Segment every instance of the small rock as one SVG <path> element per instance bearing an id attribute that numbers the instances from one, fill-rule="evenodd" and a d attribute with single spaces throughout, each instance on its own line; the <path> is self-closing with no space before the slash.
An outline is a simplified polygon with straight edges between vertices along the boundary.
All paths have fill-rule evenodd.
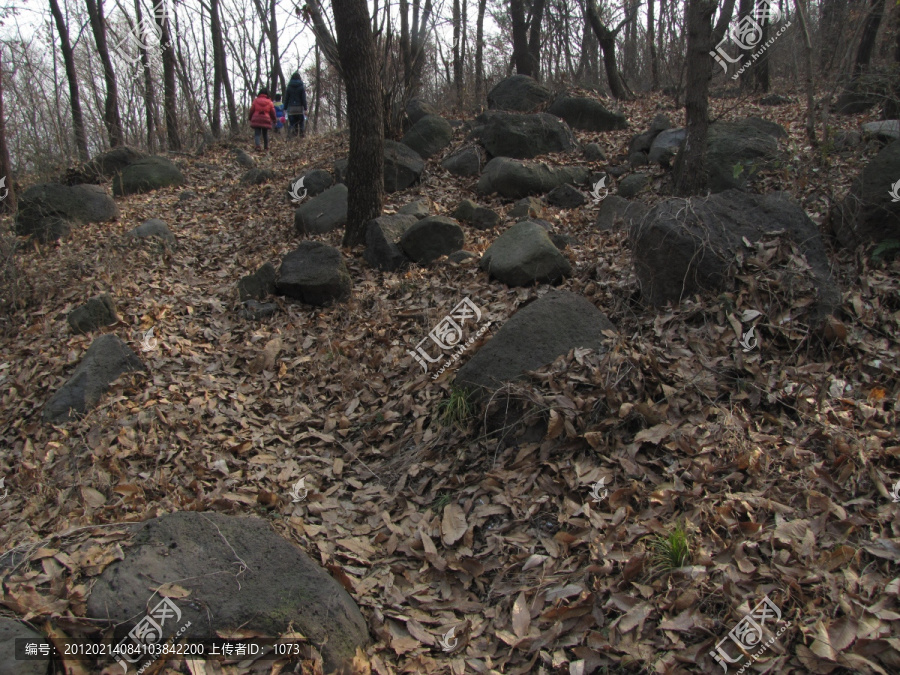
<path id="1" fill-rule="evenodd" d="M 530 221 L 522 221 L 509 228 L 485 251 L 479 266 L 491 275 L 509 286 L 526 286 L 536 283 L 554 283 L 572 272 L 571 265 L 552 242 L 544 228 L 540 224 Z"/>
<path id="2" fill-rule="evenodd" d="M 646 174 L 640 173 L 635 173 L 623 179 L 618 185 L 618 195 L 624 198 L 629 199 L 635 196 L 643 190 L 649 183 L 649 178 Z"/>
<path id="3" fill-rule="evenodd" d="M 575 208 L 584 205 L 587 201 L 586 197 L 578 190 L 569 184 L 564 184 L 552 190 L 546 197 L 548 204 L 562 208 Z"/>
<path id="4" fill-rule="evenodd" d="M 242 166 L 246 168 L 251 169 L 256 167 L 256 163 L 254 159 L 242 149 L 236 149 L 234 153 L 236 161 Z"/>
<path id="5" fill-rule="evenodd" d="M 190 201 L 196 199 L 197 196 L 195 192 L 191 190 L 183 190 L 179 195 L 179 201 L 184 202 Z"/>
<path id="6" fill-rule="evenodd" d="M 684 140 L 686 132 L 684 128 L 666 130 L 662 132 L 653 140 L 648 157 L 649 161 L 660 164 L 667 167 L 678 151 L 681 144 Z"/>
<path id="7" fill-rule="evenodd" d="M 406 230 L 401 237 L 399 246 L 410 259 L 420 264 L 428 264 L 441 257 L 462 249 L 465 239 L 463 230 L 455 220 L 440 216 L 430 216 L 419 221 Z"/>
<path id="8" fill-rule="evenodd" d="M 420 155 L 423 159 L 427 159 L 444 149 L 450 142 L 453 132 L 452 128 L 444 118 L 436 115 L 425 115 L 415 122 L 404 135 L 401 142 L 411 148 Z"/>
<path id="9" fill-rule="evenodd" d="M 461 250 L 453 253 L 446 257 L 449 262 L 459 264 L 479 258 L 477 255 L 468 251 Z"/>
<path id="10" fill-rule="evenodd" d="M 84 334 L 91 332 L 103 326 L 109 326 L 119 321 L 116 311 L 114 302 L 110 294 L 105 294 L 89 299 L 86 303 L 72 310 L 67 317 L 67 321 L 74 332 Z"/>
<path id="11" fill-rule="evenodd" d="M 174 246 L 176 243 L 176 239 L 174 235 L 170 230 L 165 222 L 159 219 L 154 218 L 146 221 L 128 232 L 127 236 L 135 238 L 143 238 L 156 237 L 163 240 L 166 244 Z"/>
<path id="12" fill-rule="evenodd" d="M 655 135 L 657 135 L 663 131 L 670 129 L 673 127 L 672 123 L 669 117 L 662 113 L 660 113 L 655 116 L 650 125 L 649 132 Z"/>
<path id="13" fill-rule="evenodd" d="M 452 213 L 452 217 L 458 220 L 467 221 L 471 219 L 478 205 L 473 201 L 469 199 L 465 199 L 460 202 Z"/>
<path id="14" fill-rule="evenodd" d="M 425 163 L 421 156 L 405 144 L 387 139 L 384 142 L 385 159 L 384 164 L 384 183 L 385 191 L 390 193 L 402 190 L 411 186 L 419 180 L 424 170 Z"/>
<path id="15" fill-rule="evenodd" d="M 241 181 L 244 184 L 249 184 L 256 185 L 263 184 L 275 178 L 276 174 L 274 170 L 268 169 L 251 168 L 242 176 Z"/>
<path id="16" fill-rule="evenodd" d="M 466 147 L 450 155 L 441 162 L 441 166 L 453 175 L 467 177 L 477 176 L 481 171 L 483 160 L 483 153 L 478 147 Z"/>
<path id="17" fill-rule="evenodd" d="M 50 657 L 31 657 L 27 660 L 16 659 L 16 640 L 27 640 L 31 644 L 51 646 L 49 641 L 40 633 L 34 631 L 23 624 L 10 618 L 0 617 L 0 674 L 7 675 L 47 675 L 50 663 Z"/>
<path id="18" fill-rule="evenodd" d="M 884 120 L 866 123 L 862 125 L 863 138 L 874 138 L 884 142 L 888 142 L 900 138 L 900 120 Z"/>
<path id="19" fill-rule="evenodd" d="M 525 197 L 517 202 L 507 214 L 508 217 L 513 218 L 517 220 L 521 219 L 538 218 L 543 215 L 543 205 L 540 199 L 533 197 Z"/>
<path id="20" fill-rule="evenodd" d="M 611 177 L 618 178 L 624 175 L 630 171 L 630 167 L 627 165 L 618 165 L 616 166 L 611 166 L 606 169 L 606 171 Z"/>
<path id="21" fill-rule="evenodd" d="M 278 306 L 274 303 L 261 303 L 253 299 L 244 302 L 244 307 L 240 313 L 240 317 L 246 320 L 260 320 L 274 315 L 278 311 Z"/>
<path id="22" fill-rule="evenodd" d="M 344 226 L 347 221 L 347 207 L 348 191 L 346 185 L 339 183 L 299 206 L 295 211 L 294 224 L 298 234 L 322 234 Z"/>
<path id="23" fill-rule="evenodd" d="M 430 216 L 430 206 L 428 200 L 423 199 L 405 205 L 396 211 L 398 214 L 407 215 L 412 215 L 419 219 L 420 219 Z"/>
<path id="24" fill-rule="evenodd" d="M 257 271 L 240 279 L 238 283 L 239 298 L 243 302 L 249 299 L 262 300 L 267 296 L 275 293 L 276 289 L 275 283 L 276 275 L 276 271 L 273 263 L 267 262 L 260 267 Z"/>
<path id="25" fill-rule="evenodd" d="M 135 161 L 124 168 L 121 173 L 115 176 L 113 182 L 113 195 L 120 196 L 148 192 L 171 186 L 183 185 L 185 181 L 184 176 L 177 166 L 165 157 L 155 156 L 149 156 Z"/>
<path id="26" fill-rule="evenodd" d="M 276 285 L 278 292 L 307 304 L 317 306 L 323 306 L 333 301 L 344 301 L 350 297 L 352 286 L 350 275 L 338 249 L 316 241 L 304 241 L 293 251 L 283 257 Z"/>
<path id="27" fill-rule="evenodd" d="M 589 143 L 582 147 L 583 156 L 589 161 L 605 161 L 606 157 L 601 147 L 596 143 Z"/>
<path id="28" fill-rule="evenodd" d="M 437 111 L 432 105 L 418 98 L 411 98 L 408 102 L 405 109 L 406 114 L 409 120 L 410 125 L 414 125 L 425 116 L 430 115 L 437 115 Z"/>
<path id="29" fill-rule="evenodd" d="M 620 230 L 622 226 L 629 227 L 643 218 L 648 209 L 643 203 L 630 201 L 618 195 L 610 195 L 601 203 L 596 224 L 597 228 L 601 231 Z"/>
<path id="30" fill-rule="evenodd" d="M 633 167 L 640 166 L 644 166 L 649 164 L 649 159 L 647 154 L 643 152 L 637 152 L 629 156 L 629 164 Z"/>
<path id="31" fill-rule="evenodd" d="M 487 97 L 489 108 L 494 109 L 521 112 L 532 112 L 543 104 L 551 99 L 552 95 L 548 89 L 529 76 L 523 75 L 515 75 L 501 81 L 491 89 Z"/>
<path id="32" fill-rule="evenodd" d="M 595 99 L 583 97 L 576 97 L 566 94 L 560 94 L 547 111 L 551 114 L 561 118 L 574 128 L 586 131 L 609 131 L 628 128 L 628 124 L 624 115 L 610 111 Z"/>
<path id="33" fill-rule="evenodd" d="M 400 248 L 399 243 L 402 236 L 406 231 L 419 220 L 414 214 L 399 214 L 385 215 L 369 221 L 366 225 L 366 247 L 363 256 L 367 263 L 374 268 L 389 271 L 393 271 L 404 268 L 409 265 L 410 261 Z"/>

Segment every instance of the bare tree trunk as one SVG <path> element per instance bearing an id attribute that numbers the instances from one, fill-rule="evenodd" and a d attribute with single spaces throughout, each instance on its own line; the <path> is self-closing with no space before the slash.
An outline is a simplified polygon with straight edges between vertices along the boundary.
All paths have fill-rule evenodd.
<path id="1" fill-rule="evenodd" d="M 0 49 L 0 173 L 5 180 L 5 186 L 8 192 L 0 203 L 0 209 L 4 210 L 10 213 L 15 213 L 17 206 L 17 196 L 15 192 L 12 177 L 12 169 L 6 135 L 6 124 L 3 103 L 2 53 Z"/>
<path id="2" fill-rule="evenodd" d="M 517 74 L 533 76 L 532 66 L 528 47 L 527 30 L 523 0 L 509 0 L 509 9 L 512 26 L 513 49 L 512 58 Z"/>
<path id="3" fill-rule="evenodd" d="M 657 51 L 655 41 L 655 31 L 654 0 L 648 0 L 647 11 L 648 16 L 647 25 L 647 41 L 649 49 L 651 73 L 651 88 L 654 92 L 659 89 L 659 67 Z"/>
<path id="4" fill-rule="evenodd" d="M 370 24 L 366 0 L 332 0 L 338 46 L 347 92 L 347 102 L 350 132 L 348 160 L 348 219 L 343 240 L 343 246 L 354 246 L 364 242 L 365 223 L 381 215 L 384 197 L 384 148 L 381 85 L 377 64 L 375 41 Z"/>
<path id="5" fill-rule="evenodd" d="M 476 43 L 475 66 L 475 90 L 476 105 L 480 105 L 484 98 L 485 92 L 485 83 L 483 57 L 483 32 L 484 16 L 486 8 L 486 0 L 479 0 L 478 9 L 478 15 L 476 27 Z"/>
<path id="6" fill-rule="evenodd" d="M 313 121 L 312 128 L 314 132 L 318 131 L 322 85 L 321 52 L 317 44 L 315 48 L 315 97 L 313 105 Z"/>
<path id="7" fill-rule="evenodd" d="M 155 93 L 150 61 L 150 55 L 142 40 L 139 46 L 142 70 L 144 77 L 144 104 L 147 129 L 147 145 L 150 152 L 154 152 L 156 147 L 156 108 Z M 138 28 L 144 25 L 140 0 L 134 0 Z"/>
<path id="8" fill-rule="evenodd" d="M 79 88 L 73 52 L 70 41 L 67 25 L 59 7 L 58 0 L 50 0 L 50 8 L 60 37 L 61 47 L 68 84 L 75 142 L 79 158 L 83 163 L 88 160 L 87 140 L 80 98 Z"/>
<path id="9" fill-rule="evenodd" d="M 177 65 L 173 42 L 171 38 L 168 13 L 155 13 L 154 18 L 161 31 L 161 42 L 164 82 L 164 111 L 166 127 L 167 149 L 178 151 L 182 149 L 178 128 L 177 109 L 176 71 Z"/>
<path id="10" fill-rule="evenodd" d="M 597 38 L 603 54 L 604 65 L 611 94 L 617 99 L 623 100 L 630 99 L 631 97 L 620 75 L 617 63 L 615 47 L 615 41 L 618 33 L 628 20 L 627 16 L 615 30 L 610 30 L 606 25 L 602 23 L 593 0 L 586 0 L 586 11 L 588 20 Z"/>
<path id="11" fill-rule="evenodd" d="M 537 80 L 541 79 L 540 63 L 541 43 L 541 31 L 543 20 L 545 5 L 545 0 L 534 0 L 531 15 L 529 21 L 528 56 L 531 66 L 532 76 Z"/>
<path id="12" fill-rule="evenodd" d="M 104 110 L 104 122 L 107 130 L 110 146 L 115 147 L 123 144 L 124 140 L 118 102 L 118 89 L 109 53 L 106 36 L 105 20 L 103 14 L 102 0 L 86 0 L 87 9 L 98 52 L 103 66 L 106 94 Z"/>
<path id="13" fill-rule="evenodd" d="M 460 4 L 460 0 L 453 0 L 452 5 L 452 21 L 453 41 L 452 48 L 453 70 L 453 75 L 456 98 L 456 104 L 458 108 L 462 105 L 463 91 L 463 67 L 461 55 L 461 38 L 462 26 Z"/>
<path id="14" fill-rule="evenodd" d="M 767 49 L 760 57 L 756 65 L 753 69 L 753 77 L 756 85 L 756 89 L 767 93 L 770 89 L 770 69 L 769 50 Z M 769 38 L 771 21 L 768 16 L 764 16 L 757 20 L 762 29 L 762 36 L 759 44 L 765 45 Z M 761 5 L 763 11 L 768 5 Z"/>
<path id="15" fill-rule="evenodd" d="M 815 109 L 813 63 L 812 44 L 807 19 L 808 11 L 803 0 L 794 0 L 802 33 L 805 62 L 805 77 L 807 104 L 807 116 L 806 131 L 808 139 L 812 144 L 816 144 L 815 121 Z"/>
<path id="16" fill-rule="evenodd" d="M 871 0 L 871 8 L 866 20 L 858 48 L 854 65 L 854 76 L 858 75 L 868 68 L 874 48 L 879 27 L 883 16 L 885 4 L 885 0 Z"/>
<path id="17" fill-rule="evenodd" d="M 712 71 L 712 62 L 710 54 L 713 44 L 712 17 L 716 9 L 716 0 L 688 0 L 687 11 L 687 65 L 686 106 L 686 137 L 683 149 L 678 153 L 675 170 L 675 188 L 677 193 L 685 196 L 698 194 L 706 188 L 707 182 L 705 159 L 707 135 L 709 125 L 708 108 L 708 89 Z"/>

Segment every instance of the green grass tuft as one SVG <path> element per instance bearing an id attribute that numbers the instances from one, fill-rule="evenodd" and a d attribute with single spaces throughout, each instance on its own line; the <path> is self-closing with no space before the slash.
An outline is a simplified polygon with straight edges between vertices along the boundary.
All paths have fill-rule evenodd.
<path id="1" fill-rule="evenodd" d="M 657 535 L 650 543 L 652 554 L 651 559 L 654 565 L 665 570 L 670 570 L 686 566 L 691 561 L 690 547 L 687 533 L 682 525 L 677 525 L 668 536 Z"/>

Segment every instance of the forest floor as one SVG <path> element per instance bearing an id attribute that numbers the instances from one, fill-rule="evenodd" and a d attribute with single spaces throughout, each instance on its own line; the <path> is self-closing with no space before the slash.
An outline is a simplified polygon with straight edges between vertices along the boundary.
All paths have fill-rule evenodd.
<path id="1" fill-rule="evenodd" d="M 291 141 L 275 136 L 271 153 L 254 156 L 280 178 L 264 186 L 243 186 L 232 151 L 221 145 L 198 157 L 180 155 L 188 185 L 120 200 L 120 221 L 82 227 L 63 244 L 25 246 L 16 260 L 19 309 L 0 317 L 0 472 L 9 495 L 0 502 L 0 551 L 41 541 L 28 581 L 4 582 L 3 611 L 43 630 L 80 634 L 90 581 L 119 556 L 114 525 L 180 510 L 210 510 L 261 517 L 330 570 L 350 591 L 368 621 L 372 642 L 366 653 L 374 673 L 720 673 L 709 653 L 765 596 L 781 611 L 770 635 L 787 626 L 750 669 L 776 673 L 896 673 L 900 667 L 900 508 L 890 490 L 900 477 L 900 343 L 900 260 L 873 258 L 871 249 L 829 251 L 843 301 L 828 339 L 802 321 L 815 292 L 789 243 L 771 239 L 744 263 L 733 293 L 688 299 L 673 309 L 641 306 L 626 232 L 596 230 L 596 205 L 570 210 L 548 208 L 545 218 L 576 241 L 565 251 L 575 270 L 559 287 L 587 296 L 619 330 L 605 355 L 577 349 L 513 389 L 546 432 L 536 443 L 484 434 L 480 411 L 460 425 L 443 425 L 440 405 L 452 395 L 453 368 L 434 382 L 407 353 L 465 296 L 478 305 L 494 334 L 520 306 L 548 288 L 510 288 L 490 278 L 471 261 L 383 274 L 366 266 L 359 249 L 343 251 L 354 283 L 351 301 L 322 309 L 277 299 L 282 311 L 258 323 L 239 319 L 236 281 L 267 261 L 276 262 L 298 244 L 287 185 L 303 172 L 347 155 L 346 134 Z M 112 327 L 143 359 L 149 373 L 122 377 L 89 415 L 64 427 L 42 426 L 41 408 L 68 377 L 95 336 L 71 335 L 65 313 L 103 291 L 113 294 L 122 323 Z M 876 149 L 864 146 L 845 157 L 812 148 L 805 142 L 803 104 L 767 109 L 747 100 L 711 100 L 711 114 L 726 119 L 758 114 L 788 128 L 784 165 L 761 176 L 759 191 L 787 190 L 819 224 Z M 387 212 L 424 197 L 445 215 L 467 196 L 504 214 L 511 204 L 474 195 L 475 180 L 448 175 L 435 157 L 419 186 L 387 197 Z M 612 164 L 658 112 L 684 123 L 668 98 L 648 96 L 622 106 L 632 127 L 626 131 L 575 135 L 600 144 Z M 165 220 L 178 239 L 177 249 L 129 241 L 124 233 L 152 216 Z M 238 665 L 160 662 L 155 673 L 240 673 Z M 651 204 L 670 194 L 670 176 L 657 166 L 643 199 Z M 759 345 L 747 353 L 738 344 L 744 318 L 754 316 Z M 466 249 L 480 254 L 497 234 L 467 228 Z M 283 347 L 267 370 L 248 367 L 277 336 Z M 676 563 L 661 541 L 678 539 L 683 528 L 689 557 Z M 834 129 L 855 129 L 875 116 L 833 117 Z M 289 490 L 304 477 L 307 499 L 292 504 Z M 438 640 L 452 628 L 459 643 L 445 654 Z M 158 345 L 142 352 L 142 334 L 153 326 Z M 584 164 L 580 156 L 548 158 L 548 162 Z M 340 247 L 340 231 L 318 238 Z M 198 195 L 192 202 L 177 199 L 185 187 Z M 609 494 L 595 500 L 601 478 Z M 458 129 L 449 153 L 465 140 Z M 235 145 L 251 150 L 250 136 Z"/>

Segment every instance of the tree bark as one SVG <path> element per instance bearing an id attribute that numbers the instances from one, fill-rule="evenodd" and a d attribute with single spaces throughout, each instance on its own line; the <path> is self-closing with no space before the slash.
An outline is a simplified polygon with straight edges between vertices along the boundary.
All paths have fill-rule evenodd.
<path id="1" fill-rule="evenodd" d="M 61 11 L 57 0 L 50 0 L 50 7 L 61 42 L 61 48 L 68 84 L 75 142 L 79 158 L 83 162 L 88 161 L 87 139 L 81 105 L 79 86 L 75 66 L 74 56 L 69 36 L 67 25 Z"/>
<path id="2" fill-rule="evenodd" d="M 708 110 L 708 89 L 712 71 L 712 58 L 709 53 L 713 46 L 712 17 L 716 8 L 715 0 L 687 0 L 687 45 L 686 132 L 685 143 L 677 158 L 675 170 L 675 188 L 677 193 L 684 196 L 700 194 L 706 187 L 705 155 L 709 123 Z"/>
<path id="3" fill-rule="evenodd" d="M 452 5 L 452 27 L 453 39 L 452 50 L 454 87 L 456 98 L 456 104 L 458 108 L 462 106 L 463 100 L 463 66 L 461 52 L 461 44 L 462 22 L 461 15 L 460 0 L 453 0 Z"/>
<path id="4" fill-rule="evenodd" d="M 104 123 L 106 127 L 109 141 L 111 147 L 116 147 L 123 144 L 124 140 L 118 101 L 118 90 L 107 42 L 102 0 L 86 0 L 87 9 L 98 52 L 103 68 L 104 79 L 106 87 L 106 95 L 104 109 Z"/>
<path id="5" fill-rule="evenodd" d="M 616 58 L 615 43 L 618 32 L 628 19 L 623 20 L 617 29 L 611 31 L 601 20 L 593 0 L 585 0 L 587 18 L 597 38 L 603 54 L 604 65 L 611 94 L 617 99 L 624 100 L 632 98 L 620 76 Z"/>
<path id="6" fill-rule="evenodd" d="M 868 68 L 874 50 L 875 42 L 880 24 L 883 16 L 885 4 L 885 0 L 871 0 L 871 7 L 865 23 L 856 56 L 854 67 L 854 76 L 858 75 Z"/>
<path id="7" fill-rule="evenodd" d="M 0 203 L 0 208 L 9 213 L 15 213 L 17 206 L 17 196 L 15 192 L 12 177 L 12 170 L 9 153 L 6 135 L 6 126 L 3 99 L 2 58 L 2 50 L 0 50 L 0 173 L 4 179 L 5 187 L 8 192 Z"/>
<path id="8" fill-rule="evenodd" d="M 177 108 L 176 71 L 177 65 L 174 47 L 171 38 L 168 13 L 154 12 L 154 18 L 161 32 L 161 43 L 163 67 L 164 93 L 164 111 L 166 127 L 167 149 L 179 151 L 182 147 L 178 129 Z"/>
<path id="9" fill-rule="evenodd" d="M 805 62 L 805 77 L 807 104 L 807 116 L 806 131 L 808 139 L 812 144 L 816 144 L 815 123 L 815 110 L 813 65 L 812 46 L 808 23 L 806 18 L 808 11 L 803 0 L 795 0 L 795 5 L 802 33 Z"/>
<path id="10" fill-rule="evenodd" d="M 655 91 L 659 89 L 659 66 L 655 40 L 654 0 L 648 0 L 647 11 L 648 16 L 647 23 L 647 41 L 649 49 L 651 73 L 651 90 Z"/>
<path id="11" fill-rule="evenodd" d="M 348 220 L 343 239 L 343 246 L 355 246 L 364 242 L 365 223 L 381 215 L 384 197 L 384 147 L 380 76 L 377 64 L 375 42 L 369 18 L 366 0 L 332 0 L 338 48 L 347 94 L 348 119 L 350 132 L 348 162 Z"/>
<path id="12" fill-rule="evenodd" d="M 534 0 L 530 19 L 528 43 L 528 56 L 533 77 L 537 80 L 541 79 L 540 63 L 541 45 L 542 36 L 541 32 L 545 7 L 545 0 Z"/>
<path id="13" fill-rule="evenodd" d="M 512 32 L 513 48 L 512 59 L 515 65 L 516 74 L 533 76 L 531 60 L 528 47 L 527 30 L 523 0 L 509 0 L 509 9 L 512 26 Z"/>
<path id="14" fill-rule="evenodd" d="M 483 57 L 483 34 L 484 16 L 486 8 L 486 0 L 479 0 L 478 9 L 478 15 L 476 27 L 475 79 L 475 91 L 476 105 L 483 101 L 485 92 L 485 83 Z"/>
<path id="15" fill-rule="evenodd" d="M 150 152 L 154 152 L 156 147 L 156 107 L 155 92 L 150 61 L 150 55 L 142 40 L 139 48 L 142 72 L 144 77 L 144 104 L 147 129 L 147 147 Z M 142 9 L 140 0 L 134 0 L 137 23 L 138 27 L 144 26 Z"/>

